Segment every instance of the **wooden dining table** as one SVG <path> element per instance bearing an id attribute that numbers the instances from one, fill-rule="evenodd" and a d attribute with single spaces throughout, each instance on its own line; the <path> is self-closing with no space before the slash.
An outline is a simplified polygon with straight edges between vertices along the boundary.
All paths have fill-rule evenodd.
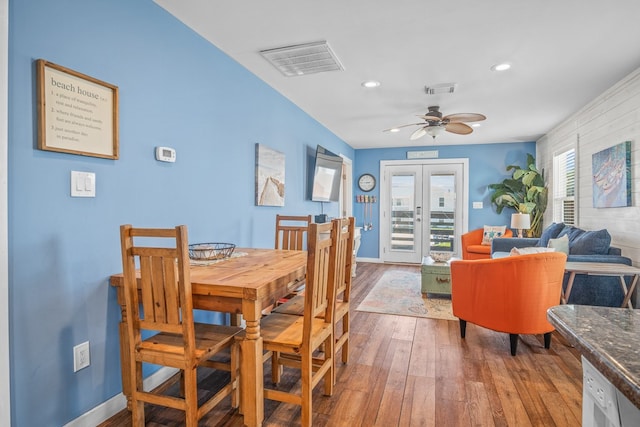
<path id="1" fill-rule="evenodd" d="M 245 249 L 241 248 L 234 252 L 235 256 L 208 265 L 192 264 L 190 270 L 194 308 L 219 312 L 231 313 L 233 318 L 241 314 L 246 324 L 245 338 L 241 343 L 241 381 L 240 388 L 245 426 L 261 426 L 264 417 L 263 380 L 263 345 L 260 333 L 260 322 L 262 311 L 293 290 L 304 279 L 306 272 L 307 252 L 269 249 Z M 124 394 L 130 407 L 130 390 L 128 378 L 132 370 L 128 364 L 126 355 L 128 346 L 127 327 L 127 316 L 123 291 L 123 276 L 121 272 L 110 277 L 110 284 L 117 288 L 117 299 L 121 309 L 121 321 L 119 326 L 122 382 Z"/>

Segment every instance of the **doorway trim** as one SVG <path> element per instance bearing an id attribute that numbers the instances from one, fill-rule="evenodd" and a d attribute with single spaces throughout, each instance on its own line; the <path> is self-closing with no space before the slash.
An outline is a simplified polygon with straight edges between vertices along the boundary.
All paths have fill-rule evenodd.
<path id="1" fill-rule="evenodd" d="M 7 350 L 0 353 L 0 425 L 11 426 L 10 369 L 9 309 L 8 260 L 8 136 L 8 65 L 9 57 L 8 53 L 9 45 L 8 37 L 9 15 L 9 0 L 0 0 L 0 118 L 0 234 L 0 346 Z"/>
<path id="2" fill-rule="evenodd" d="M 462 213 L 463 217 L 461 234 L 468 232 L 469 212 L 469 158 L 451 158 L 449 159 L 424 159 L 402 160 L 396 160 L 380 161 L 380 165 L 379 176 L 381 181 L 387 178 L 385 174 L 385 169 L 390 166 L 416 165 L 414 166 L 453 164 L 461 164 L 463 170 L 462 175 Z M 385 236 L 388 231 L 383 232 L 383 225 L 382 210 L 383 205 L 389 203 L 386 199 L 387 194 L 383 192 L 381 183 L 379 210 L 378 214 L 380 225 L 380 229 L 378 245 L 378 255 L 380 260 L 384 262 L 384 257 L 382 251 L 384 246 Z"/>
<path id="3" fill-rule="evenodd" d="M 353 215 L 353 191 L 352 187 L 353 185 L 352 160 L 343 154 L 339 154 L 343 159 L 343 164 L 341 184 L 341 191 L 339 207 L 339 217 L 349 217 Z"/>

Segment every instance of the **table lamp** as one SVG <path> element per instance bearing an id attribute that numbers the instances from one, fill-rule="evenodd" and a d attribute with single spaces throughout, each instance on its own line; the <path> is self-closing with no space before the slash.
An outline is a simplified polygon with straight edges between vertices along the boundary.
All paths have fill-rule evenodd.
<path id="1" fill-rule="evenodd" d="M 530 229 L 530 215 L 523 213 L 514 213 L 511 217 L 511 229 L 517 229 L 519 238 L 523 238 L 523 230 L 527 230 Z"/>

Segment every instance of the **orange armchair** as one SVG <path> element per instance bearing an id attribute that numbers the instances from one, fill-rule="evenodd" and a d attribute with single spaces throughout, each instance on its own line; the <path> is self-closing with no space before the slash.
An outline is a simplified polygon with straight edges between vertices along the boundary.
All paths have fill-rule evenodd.
<path id="1" fill-rule="evenodd" d="M 484 232 L 484 228 L 479 228 L 466 233 L 461 236 L 461 242 L 462 256 L 463 260 L 478 259 L 487 259 L 491 258 L 491 245 L 482 245 L 483 236 Z M 507 228 L 503 236 L 500 237 L 512 237 L 513 235 L 511 229 Z"/>
<path id="2" fill-rule="evenodd" d="M 452 304 L 453 314 L 459 318 L 461 337 L 465 338 L 466 326 L 467 322 L 510 335 L 511 353 L 514 357 L 517 349 L 518 334 L 544 334 L 545 349 L 550 347 L 551 333 L 555 328 L 547 321 L 546 315 L 547 309 L 560 303 L 561 290 L 567 256 L 561 252 L 540 253 L 485 260 L 460 260 L 451 262 Z"/>

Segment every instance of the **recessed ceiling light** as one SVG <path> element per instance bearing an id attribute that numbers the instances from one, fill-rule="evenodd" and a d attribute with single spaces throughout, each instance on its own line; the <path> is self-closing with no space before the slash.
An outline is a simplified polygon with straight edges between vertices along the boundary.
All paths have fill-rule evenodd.
<path id="1" fill-rule="evenodd" d="M 361 83 L 362 86 L 366 88 L 375 88 L 380 86 L 380 82 L 373 80 L 369 80 Z"/>
<path id="2" fill-rule="evenodd" d="M 479 127 L 483 126 L 479 123 L 475 123 L 471 124 L 471 127 Z"/>
<path id="3" fill-rule="evenodd" d="M 393 128 L 389 130 L 389 132 L 396 133 L 400 131 L 401 130 L 397 128 Z"/>
<path id="4" fill-rule="evenodd" d="M 511 64 L 507 63 L 502 63 L 494 65 L 491 68 L 492 71 L 505 71 L 511 68 Z"/>

